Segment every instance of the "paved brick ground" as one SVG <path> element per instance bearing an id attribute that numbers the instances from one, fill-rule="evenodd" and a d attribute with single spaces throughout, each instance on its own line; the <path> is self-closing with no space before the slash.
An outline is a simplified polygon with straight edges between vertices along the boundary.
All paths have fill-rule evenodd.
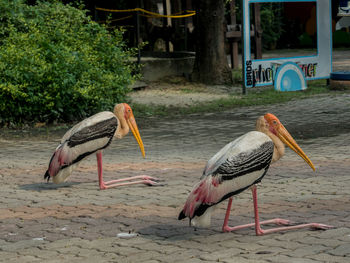
<path id="1" fill-rule="evenodd" d="M 61 134 L 44 138 L 23 137 L 17 140 L 0 139 L 0 262 L 210 262 L 296 262 L 300 263 L 323 262 L 350 262 L 350 155 L 350 94 L 337 94 L 333 96 L 323 96 L 273 106 L 244 108 L 233 111 L 214 114 L 192 115 L 182 119 L 157 119 L 137 120 L 146 149 L 146 159 L 142 159 L 136 143 L 130 135 L 120 141 L 115 141 L 104 153 L 105 179 L 145 174 L 164 179 L 164 185 L 155 187 L 136 186 L 100 191 L 97 185 L 96 161 L 94 156 L 83 162 L 66 183 L 59 185 L 48 184 L 43 181 L 43 175 L 52 152 L 56 146 Z M 258 190 L 262 220 L 277 217 L 290 219 L 298 223 L 317 222 L 334 225 L 334 229 L 323 231 L 301 230 L 256 237 L 253 228 L 230 233 L 221 233 L 226 203 L 219 204 L 210 228 L 195 231 L 188 226 L 188 221 L 178 221 L 177 216 L 191 188 L 198 180 L 206 161 L 225 144 L 243 133 L 253 129 L 256 117 L 268 111 L 275 113 L 313 161 L 318 170 L 314 173 L 292 150 L 287 150 L 284 158 L 272 166 Z M 251 193 L 247 191 L 234 198 L 230 224 L 235 225 L 253 221 L 253 211 Z M 127 239 L 116 236 L 125 232 L 137 233 L 135 237 Z"/>

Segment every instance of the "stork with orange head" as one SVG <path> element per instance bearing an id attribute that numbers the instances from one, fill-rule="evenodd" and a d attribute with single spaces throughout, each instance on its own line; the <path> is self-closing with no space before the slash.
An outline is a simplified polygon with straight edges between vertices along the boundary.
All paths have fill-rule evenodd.
<path id="1" fill-rule="evenodd" d="M 131 107 L 125 103 L 115 105 L 113 112 L 107 111 L 98 113 L 78 123 L 65 133 L 50 160 L 48 169 L 45 174 L 44 179 L 45 177 L 48 181 L 51 177 L 54 183 L 59 183 L 64 182 L 71 173 L 78 163 L 88 156 L 95 153 L 97 158 L 99 185 L 100 189 L 106 189 L 114 187 L 135 184 L 140 184 L 153 185 L 157 184 L 157 180 L 152 177 L 144 175 L 136 176 L 104 182 L 103 177 L 102 150 L 109 146 L 114 138 L 121 139 L 131 131 L 135 138 L 140 148 L 143 157 L 145 157 L 145 152 L 143 143 Z"/>
<path id="2" fill-rule="evenodd" d="M 224 200 L 229 199 L 223 226 L 222 231 L 228 232 L 254 226 L 256 231 L 256 235 L 262 235 L 274 232 L 303 228 L 326 229 L 331 228 L 331 226 L 317 223 L 311 223 L 289 226 L 291 221 L 277 218 L 260 222 L 259 217 L 257 199 L 257 184 L 261 181 L 268 171 L 270 164 L 279 160 L 285 153 L 285 144 L 294 151 L 315 171 L 315 167 L 308 157 L 295 141 L 287 130 L 275 115 L 268 113 L 257 119 L 256 126 L 256 131 L 248 132 L 225 146 L 210 159 L 207 163 L 200 181 L 194 187 L 189 195 L 185 204 L 177 219 L 181 219 L 188 217 L 192 226 L 198 227 L 209 226 L 211 219 L 211 214 L 215 206 Z M 227 226 L 232 204 L 232 197 L 249 188 L 252 190 L 255 218 L 255 222 L 248 224 L 232 227 Z M 264 230 L 260 226 L 264 224 L 270 224 L 285 225 L 280 227 Z"/>

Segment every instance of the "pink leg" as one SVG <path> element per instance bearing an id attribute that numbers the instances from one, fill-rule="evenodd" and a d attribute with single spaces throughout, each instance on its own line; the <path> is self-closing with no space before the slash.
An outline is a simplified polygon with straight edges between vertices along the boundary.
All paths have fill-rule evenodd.
<path id="1" fill-rule="evenodd" d="M 136 184 L 140 184 L 153 185 L 157 184 L 157 179 L 154 178 L 149 176 L 144 175 L 131 177 L 129 178 L 125 178 L 117 180 L 113 180 L 105 182 L 103 180 L 103 175 L 102 177 L 103 172 L 102 163 L 102 152 L 97 152 L 99 153 L 96 153 L 98 168 L 99 185 L 101 190 L 102 190 L 115 187 Z M 120 183 L 118 182 L 130 181 L 128 180 L 133 180 L 136 179 L 143 179 L 137 181 L 125 183 Z"/>
<path id="2" fill-rule="evenodd" d="M 261 226 L 262 222 L 259 222 L 259 218 L 257 200 L 257 195 L 256 186 L 253 186 L 252 189 L 253 200 L 254 204 L 255 222 L 256 235 L 262 235 L 275 232 L 282 231 L 297 229 L 305 228 L 324 229 L 322 230 L 333 228 L 333 226 L 315 223 L 311 223 L 296 225 L 294 226 L 280 227 L 267 230 L 262 230 L 260 224 Z"/>
<path id="3" fill-rule="evenodd" d="M 291 221 L 283 219 L 278 218 L 262 221 L 260 223 L 259 218 L 257 200 L 257 195 L 256 186 L 252 186 L 252 191 L 254 206 L 255 219 L 255 223 L 253 223 L 231 227 L 228 226 L 228 220 L 231 208 L 232 202 L 232 198 L 230 198 L 228 204 L 225 218 L 224 223 L 222 229 L 223 232 L 229 232 L 241 229 L 255 226 L 256 230 L 256 235 L 262 235 L 275 232 L 282 231 L 297 229 L 303 228 L 326 229 L 332 228 L 332 226 L 322 224 L 314 223 L 303 224 L 294 226 L 282 227 L 275 228 L 267 230 L 262 230 L 260 225 L 267 224 L 287 225 L 291 224 Z"/>
<path id="4" fill-rule="evenodd" d="M 226 213 L 223 226 L 222 227 L 222 231 L 225 232 L 229 232 L 241 229 L 252 227 L 256 224 L 254 223 L 246 224 L 233 227 L 229 227 L 228 225 L 228 221 L 230 213 L 232 202 L 232 197 L 229 199 Z M 273 219 L 260 222 L 260 224 L 271 224 L 286 225 L 290 224 L 290 221 L 277 218 L 275 219 Z"/>
<path id="5" fill-rule="evenodd" d="M 229 198 L 229 199 L 227 208 L 225 216 L 224 223 L 222 227 L 222 231 L 225 232 L 230 232 L 232 228 L 228 227 L 228 221 L 229 217 L 232 204 L 232 197 Z"/>

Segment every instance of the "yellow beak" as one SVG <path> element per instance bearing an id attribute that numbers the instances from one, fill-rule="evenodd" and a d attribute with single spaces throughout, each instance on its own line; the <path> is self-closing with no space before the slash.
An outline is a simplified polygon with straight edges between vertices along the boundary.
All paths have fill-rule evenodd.
<path id="1" fill-rule="evenodd" d="M 127 123 L 135 138 L 139 146 L 143 157 L 145 158 L 145 152 L 144 147 L 139 131 L 138 127 L 135 120 L 134 116 L 130 116 L 130 117 L 127 121 Z"/>
<path id="2" fill-rule="evenodd" d="M 292 137 L 286 129 L 281 123 L 279 127 L 277 130 L 277 135 L 282 141 L 284 143 L 294 151 L 305 160 L 314 171 L 315 171 L 315 168 L 312 162 L 311 161 L 299 146 Z"/>

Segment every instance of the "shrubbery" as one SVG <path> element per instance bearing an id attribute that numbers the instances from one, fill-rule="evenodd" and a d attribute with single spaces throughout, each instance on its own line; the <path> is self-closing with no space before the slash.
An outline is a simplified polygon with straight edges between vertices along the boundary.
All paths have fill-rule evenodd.
<path id="1" fill-rule="evenodd" d="M 132 73 L 136 67 L 130 61 L 132 50 L 127 49 L 122 38 L 122 31 L 108 32 L 106 28 L 94 22 L 87 16 L 85 11 L 55 1 L 47 2 L 41 2 L 33 6 L 26 5 L 23 0 L 0 0 L 0 124 L 11 122 L 18 123 L 40 121 L 50 122 L 54 120 L 68 121 L 85 117 L 98 111 L 111 109 L 114 104 L 123 100 L 128 90 L 127 87 L 133 79 Z"/>

